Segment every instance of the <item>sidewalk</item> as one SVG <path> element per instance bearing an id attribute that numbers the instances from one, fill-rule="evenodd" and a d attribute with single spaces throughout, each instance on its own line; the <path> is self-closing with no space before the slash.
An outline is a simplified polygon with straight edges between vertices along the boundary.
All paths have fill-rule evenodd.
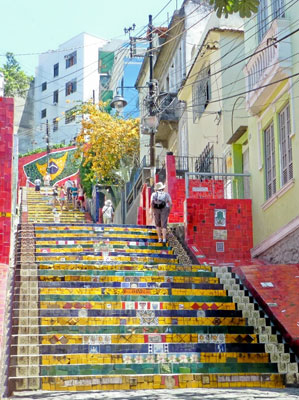
<path id="1" fill-rule="evenodd" d="M 105 400 L 116 399 L 124 400 L 128 399 L 141 400 L 221 400 L 256 400 L 260 399 L 267 400 L 295 400 L 299 399 L 299 388 L 277 389 L 251 389 L 241 388 L 239 389 L 198 389 L 164 390 L 134 391 L 100 392 L 79 392 L 75 393 L 67 392 L 44 392 L 42 391 L 18 393 L 9 399 L 18 400 L 94 400 L 101 399 Z"/>

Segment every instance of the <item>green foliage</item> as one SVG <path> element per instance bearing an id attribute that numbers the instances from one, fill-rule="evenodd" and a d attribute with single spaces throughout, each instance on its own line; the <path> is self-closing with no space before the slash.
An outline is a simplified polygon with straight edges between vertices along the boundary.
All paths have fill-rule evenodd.
<path id="1" fill-rule="evenodd" d="M 93 182 L 90 178 L 91 170 L 91 162 L 90 162 L 85 165 L 83 165 L 83 161 L 79 167 L 80 181 L 86 194 L 88 198 L 91 198 L 92 196 L 92 192 Z"/>
<path id="2" fill-rule="evenodd" d="M 19 156 L 17 157 L 22 158 L 31 155 L 41 153 L 46 151 L 48 149 L 44 148 L 37 148 L 33 150 L 25 153 L 23 154 L 19 154 Z M 55 145 L 51 145 L 51 149 L 57 149 L 66 147 L 66 145 L 64 144 L 53 144 Z"/>
<path id="3" fill-rule="evenodd" d="M 259 0 L 210 0 L 210 4 L 213 5 L 219 19 L 223 14 L 227 18 L 229 14 L 238 13 L 243 18 L 247 17 L 251 17 L 252 14 L 258 12 Z"/>
<path id="4" fill-rule="evenodd" d="M 3 73 L 5 81 L 4 95 L 7 97 L 12 97 L 19 96 L 25 98 L 27 90 L 30 85 L 30 83 L 34 78 L 26 75 L 24 71 L 22 71 L 20 65 L 12 53 L 8 52 L 6 55 L 6 62 L 0 70 Z"/>

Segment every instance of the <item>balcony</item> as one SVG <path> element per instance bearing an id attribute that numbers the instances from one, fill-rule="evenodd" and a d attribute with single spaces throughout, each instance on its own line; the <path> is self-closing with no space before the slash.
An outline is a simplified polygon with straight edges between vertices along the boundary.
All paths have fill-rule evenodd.
<path id="1" fill-rule="evenodd" d="M 249 91 L 246 95 L 246 102 L 247 110 L 254 114 L 261 112 L 268 100 L 270 96 L 277 87 L 276 85 L 269 85 L 271 83 L 284 78 L 290 75 L 292 62 L 291 41 L 291 37 L 276 43 L 277 39 L 280 39 L 285 36 L 290 32 L 289 27 L 289 21 L 283 18 L 278 18 L 273 21 L 268 31 L 260 44 L 257 48 L 254 55 L 250 59 L 244 69 L 246 80 L 247 91 Z"/>
<path id="2" fill-rule="evenodd" d="M 159 125 L 155 137 L 156 143 L 161 143 L 166 149 L 168 146 L 168 141 L 172 134 L 177 133 L 178 127 L 178 122 L 181 114 L 181 110 L 180 103 L 177 98 L 176 94 L 169 93 L 162 97 L 158 105 L 159 109 Z"/>

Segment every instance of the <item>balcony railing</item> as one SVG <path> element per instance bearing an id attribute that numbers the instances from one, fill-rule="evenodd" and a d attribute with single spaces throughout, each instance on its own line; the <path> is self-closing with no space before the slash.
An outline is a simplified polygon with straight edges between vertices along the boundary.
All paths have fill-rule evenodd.
<path id="1" fill-rule="evenodd" d="M 163 97 L 159 105 L 160 113 L 160 121 L 178 121 L 180 114 L 180 107 L 178 107 L 179 102 L 177 98 L 177 94 L 173 93 L 169 93 Z"/>
<path id="2" fill-rule="evenodd" d="M 277 42 L 277 39 L 280 39 L 289 33 L 289 20 L 282 18 L 278 18 L 273 21 L 270 28 L 257 48 L 254 55 L 250 59 L 244 69 L 246 80 L 248 93 L 246 94 L 247 106 L 248 109 L 253 112 L 259 112 L 264 105 L 269 94 L 274 89 L 270 86 L 266 86 L 267 84 L 280 79 L 288 75 L 292 64 L 291 53 L 291 38 L 287 38 L 284 40 Z"/>
<path id="3" fill-rule="evenodd" d="M 176 173 L 177 177 L 184 178 L 186 172 L 210 172 L 214 173 L 215 172 L 220 173 L 224 172 L 224 162 L 223 158 L 214 156 L 208 157 L 203 157 L 175 156 L 176 164 Z"/>
<path id="4" fill-rule="evenodd" d="M 185 180 L 186 198 L 192 197 L 190 190 L 200 192 L 200 188 L 195 186 L 191 190 L 190 180 L 198 179 L 202 181 L 209 180 L 212 184 L 211 186 L 212 190 L 212 198 L 213 196 L 213 181 L 216 188 L 216 182 L 223 181 L 223 195 L 225 199 L 251 199 L 250 180 L 250 174 L 232 173 L 219 173 L 199 172 L 195 173 L 191 172 L 185 172 Z"/>

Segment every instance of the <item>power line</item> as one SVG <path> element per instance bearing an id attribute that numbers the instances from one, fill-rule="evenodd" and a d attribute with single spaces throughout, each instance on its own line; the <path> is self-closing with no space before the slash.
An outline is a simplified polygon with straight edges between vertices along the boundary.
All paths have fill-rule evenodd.
<path id="1" fill-rule="evenodd" d="M 227 96 L 219 99 L 211 100 L 210 99 L 209 104 L 211 103 L 215 103 L 215 102 L 227 100 L 233 98 L 244 95 L 249 93 L 254 92 L 261 89 L 261 88 L 265 88 L 276 84 L 292 78 L 299 75 L 299 71 L 298 73 L 293 74 L 270 83 L 263 85 L 261 85 L 257 88 L 249 89 L 245 91 L 237 93 L 233 95 Z M 191 108 L 195 107 L 196 106 L 205 105 L 205 103 L 199 103 L 195 105 L 190 107 Z"/>
<path id="2" fill-rule="evenodd" d="M 228 55 L 231 55 L 231 52 L 236 49 L 240 47 L 242 52 L 244 44 L 245 43 L 257 34 L 256 33 L 255 31 L 254 33 L 245 40 L 244 40 L 236 46 L 232 48 L 219 58 L 211 63 L 210 63 L 209 67 L 217 63 L 222 60 L 222 59 Z M 270 17 L 276 16 L 274 12 L 268 16 L 269 20 L 266 25 L 267 26 L 271 24 L 273 20 L 274 19 Z M 285 8 L 285 12 L 289 9 L 295 4 L 294 0 L 290 0 L 286 5 L 290 4 L 288 8 Z M 237 38 L 235 38 L 227 42 L 223 47 L 222 45 L 222 49 L 227 45 L 237 40 Z M 210 57 L 210 54 L 212 54 L 218 50 L 215 50 L 203 57 L 201 58 L 204 59 Z M 256 23 L 246 32 L 248 32 L 258 26 L 258 23 Z M 249 23 L 252 19 L 256 18 L 256 14 L 254 16 L 250 18 L 250 20 L 245 22 L 245 24 Z M 289 26 L 286 27 L 279 32 L 281 33 L 289 28 Z M 191 75 L 186 77 L 186 80 L 192 77 L 198 73 Z M 236 30 L 241 30 L 241 25 L 238 29 L 237 27 Z M 194 60 L 193 63 L 191 60 L 190 65 L 194 64 Z M 267 8 L 271 8 L 270 4 Z M 295 22 L 290 25 L 292 25 L 297 22 L 295 20 Z M 198 55 L 194 58 L 196 59 Z"/>
<path id="3" fill-rule="evenodd" d="M 276 41 L 264 47 L 263 48 L 252 53 L 238 61 L 223 68 L 218 71 L 213 73 L 209 75 L 210 77 L 214 75 L 216 75 L 225 71 L 233 67 L 250 58 L 253 56 L 262 52 L 266 49 L 276 45 L 279 42 L 293 35 L 299 31 L 299 27 L 296 30 L 286 35 L 280 39 L 276 39 Z M 206 79 L 204 78 L 202 79 L 196 80 L 191 83 L 187 84 L 186 83 L 182 89 L 186 87 L 202 81 Z M 193 74 L 192 76 L 198 75 L 198 72 L 197 74 Z M 191 75 L 190 77 L 187 79 L 190 79 Z"/>

